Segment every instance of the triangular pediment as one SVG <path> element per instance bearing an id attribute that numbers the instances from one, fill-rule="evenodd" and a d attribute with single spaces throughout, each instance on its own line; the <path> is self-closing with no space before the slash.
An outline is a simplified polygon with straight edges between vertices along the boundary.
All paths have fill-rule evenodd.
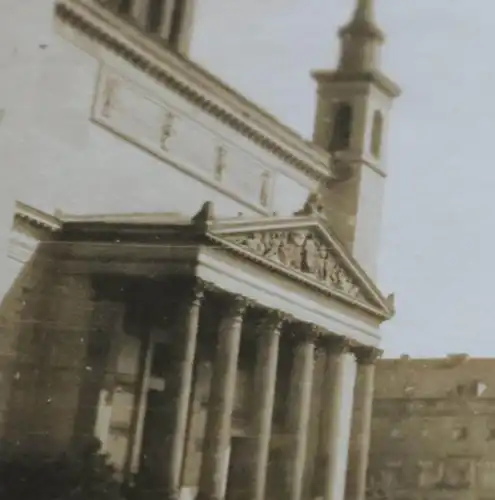
<path id="1" fill-rule="evenodd" d="M 284 273 L 307 284 L 353 304 L 363 306 L 387 318 L 393 316 L 393 308 L 380 292 L 372 281 L 318 216 L 296 216 L 289 217 L 270 217 L 250 220 L 241 218 L 224 221 L 215 220 L 208 223 L 207 235 L 217 243 L 274 270 Z"/>

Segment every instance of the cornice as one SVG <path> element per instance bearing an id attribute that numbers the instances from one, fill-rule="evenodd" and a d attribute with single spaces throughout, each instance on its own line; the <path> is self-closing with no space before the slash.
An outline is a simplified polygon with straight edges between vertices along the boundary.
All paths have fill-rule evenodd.
<path id="1" fill-rule="evenodd" d="M 316 81 L 320 82 L 341 82 L 350 83 L 354 82 L 359 83 L 373 83 L 389 97 L 392 98 L 396 98 L 400 96 L 402 92 L 399 86 L 384 74 L 381 71 L 375 70 L 367 72 L 349 72 L 338 70 L 314 70 L 311 74 Z"/>
<path id="2" fill-rule="evenodd" d="M 15 221 L 19 221 L 26 224 L 31 227 L 37 229 L 41 229 L 51 233 L 61 230 L 62 226 L 62 221 L 58 218 L 45 213 L 35 208 L 21 202 L 17 201 L 15 209 Z"/>
<path id="3" fill-rule="evenodd" d="M 41 242 L 52 240 L 53 234 L 61 229 L 61 221 L 30 206 L 20 202 L 16 202 L 14 217 L 14 222 L 9 242 L 8 255 L 10 258 L 22 263 L 27 263 L 32 257 Z"/>
<path id="4" fill-rule="evenodd" d="M 107 48 L 153 78 L 170 88 L 192 103 L 271 153 L 317 181 L 323 182 L 334 181 L 339 177 L 332 169 L 330 155 L 320 148 L 303 138 L 240 94 L 199 66 L 174 52 L 141 35 L 125 36 L 121 32 L 124 25 L 119 18 L 103 7 L 95 5 L 84 5 L 74 0 L 58 0 L 55 9 L 56 17 Z"/>

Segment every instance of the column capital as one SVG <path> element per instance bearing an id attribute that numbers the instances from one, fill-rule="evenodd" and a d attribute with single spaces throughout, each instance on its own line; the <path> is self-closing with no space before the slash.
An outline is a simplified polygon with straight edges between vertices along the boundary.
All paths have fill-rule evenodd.
<path id="1" fill-rule="evenodd" d="M 284 322 L 289 320 L 289 316 L 283 312 L 279 310 L 264 310 L 260 322 L 260 326 L 264 331 L 265 329 L 279 333 L 282 326 Z"/>
<path id="2" fill-rule="evenodd" d="M 353 352 L 359 365 L 366 366 L 375 364 L 378 359 L 382 356 L 383 350 L 379 349 L 375 347 L 361 346 L 356 346 L 352 348 Z"/>
<path id="3" fill-rule="evenodd" d="M 187 291 L 187 295 L 189 300 L 195 305 L 201 305 L 204 298 L 205 293 L 211 289 L 211 284 L 199 279 L 193 281 Z"/>
<path id="4" fill-rule="evenodd" d="M 227 308 L 228 306 L 227 315 L 230 317 L 241 317 L 245 312 L 247 308 L 254 305 L 253 301 L 243 296 L 239 295 L 229 295 L 227 299 Z"/>
<path id="5" fill-rule="evenodd" d="M 198 277 L 190 277 L 181 279 L 168 283 L 166 290 L 172 297 L 172 301 L 178 301 L 182 303 L 197 305 L 199 306 L 203 300 L 206 293 L 216 291 L 217 289 L 213 284 Z"/>
<path id="6" fill-rule="evenodd" d="M 299 329 L 297 337 L 300 342 L 309 342 L 316 343 L 324 334 L 324 330 L 316 325 L 312 324 L 304 323 L 299 323 Z"/>
<path id="7" fill-rule="evenodd" d="M 323 338 L 323 342 L 325 346 L 328 353 L 332 355 L 342 355 L 351 352 L 353 344 L 351 340 L 350 340 L 345 337 L 337 336 L 327 336 Z"/>
<path id="8" fill-rule="evenodd" d="M 210 292 L 218 292 L 220 289 L 213 283 L 202 278 L 198 277 L 197 276 L 194 280 L 193 287 L 198 289 L 202 289 L 203 293 Z"/>

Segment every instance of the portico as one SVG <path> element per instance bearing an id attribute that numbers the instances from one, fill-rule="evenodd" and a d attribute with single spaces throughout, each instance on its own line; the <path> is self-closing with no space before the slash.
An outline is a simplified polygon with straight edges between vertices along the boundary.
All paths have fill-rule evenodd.
<path id="1" fill-rule="evenodd" d="M 206 203 L 192 220 L 163 215 L 161 219 L 139 216 L 97 219 L 67 218 L 62 224 L 56 247 L 58 263 L 65 274 L 90 274 L 94 283 L 106 283 L 117 278 L 120 288 L 129 288 L 129 283 L 139 283 L 140 293 L 129 294 L 124 308 L 135 309 L 138 301 L 147 318 L 146 329 L 136 335 L 140 354 L 136 378 L 139 389 L 133 393 L 129 436 L 125 444 L 115 445 L 113 420 L 119 419 L 115 401 L 119 396 L 115 383 L 109 397 L 100 399 L 96 414 L 97 432 L 117 464 L 121 460 L 123 479 L 144 474 L 150 498 L 178 498 L 258 500 L 281 497 L 300 500 L 310 495 L 327 500 L 344 499 L 355 380 L 360 363 L 377 352 L 379 324 L 393 314 L 391 306 L 328 230 L 322 218 L 311 206 L 293 217 L 279 218 L 216 220 L 211 203 Z M 369 431 L 361 434 L 357 482 L 365 481 L 365 475 Z M 309 425 L 315 396 L 320 400 L 316 429 Z M 316 382 L 316 363 L 324 363 L 323 380 Z M 165 327 L 156 326 L 160 315 L 167 318 Z M 120 344 L 120 357 L 129 356 L 129 350 Z M 160 362 L 160 345 L 169 353 Z M 372 394 L 367 390 L 362 395 L 371 401 Z"/>

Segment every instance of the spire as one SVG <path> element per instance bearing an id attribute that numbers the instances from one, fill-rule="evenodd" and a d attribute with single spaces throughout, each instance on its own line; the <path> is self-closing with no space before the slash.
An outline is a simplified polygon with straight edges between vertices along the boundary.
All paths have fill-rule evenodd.
<path id="1" fill-rule="evenodd" d="M 357 0 L 357 4 L 351 21 L 340 30 L 340 36 L 343 37 L 349 35 L 352 37 L 367 39 L 375 39 L 376 41 L 383 42 L 385 37 L 383 31 L 375 24 L 374 7 L 374 0 Z"/>
<path id="2" fill-rule="evenodd" d="M 381 46 L 385 40 L 385 36 L 383 32 L 377 25 L 375 21 L 374 10 L 374 0 L 357 0 L 357 4 L 352 18 L 349 23 L 345 25 L 339 30 L 339 34 L 342 41 L 342 47 L 339 67 L 341 70 L 362 71 L 367 71 L 377 69 L 378 63 L 378 53 Z"/>

